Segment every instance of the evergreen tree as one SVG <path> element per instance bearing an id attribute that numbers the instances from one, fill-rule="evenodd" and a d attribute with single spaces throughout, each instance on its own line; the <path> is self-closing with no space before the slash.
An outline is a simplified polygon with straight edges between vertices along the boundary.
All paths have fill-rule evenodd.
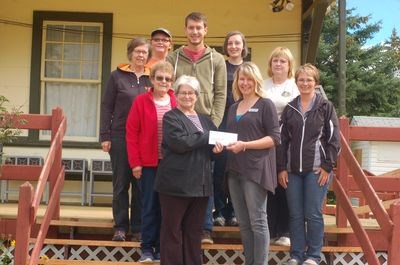
<path id="1" fill-rule="evenodd" d="M 354 9 L 347 10 L 346 26 L 347 30 L 346 45 L 346 102 L 347 116 L 351 117 L 355 115 L 378 116 L 399 116 L 400 101 L 399 89 L 400 91 L 400 80 L 394 76 L 399 64 L 400 59 L 394 59 L 400 54 L 394 52 L 392 48 L 385 48 L 387 45 L 380 44 L 369 47 L 366 46 L 366 42 L 373 37 L 375 33 L 379 31 L 381 27 L 381 22 L 373 23 L 369 23 L 371 16 L 352 15 Z M 338 101 L 338 69 L 339 61 L 338 52 L 339 48 L 338 37 L 338 20 L 338 6 L 332 5 L 329 13 L 325 18 L 324 24 L 320 39 L 319 49 L 317 57 L 317 65 L 321 72 L 321 82 L 325 89 L 330 99 L 337 105 Z M 400 49 L 396 32 L 389 41 L 390 45 L 395 45 Z"/>

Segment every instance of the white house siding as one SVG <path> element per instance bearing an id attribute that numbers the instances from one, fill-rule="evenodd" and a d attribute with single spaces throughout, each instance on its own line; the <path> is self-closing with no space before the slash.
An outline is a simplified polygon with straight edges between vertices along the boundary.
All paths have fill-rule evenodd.
<path id="1" fill-rule="evenodd" d="M 394 142 L 386 142 L 365 141 L 361 141 L 352 143 L 352 150 L 362 149 L 362 168 L 367 170 L 376 175 L 380 175 L 393 170 L 400 168 L 400 157 L 399 153 L 400 149 L 400 143 Z"/>

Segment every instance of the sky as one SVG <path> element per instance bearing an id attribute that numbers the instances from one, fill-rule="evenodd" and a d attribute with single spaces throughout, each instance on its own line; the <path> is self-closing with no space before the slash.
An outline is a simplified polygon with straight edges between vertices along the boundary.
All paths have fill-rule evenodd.
<path id="1" fill-rule="evenodd" d="M 393 28 L 396 28 L 398 34 L 400 35 L 400 0 L 346 0 L 346 9 L 355 8 L 355 10 L 351 13 L 356 16 L 357 14 L 362 16 L 371 15 L 370 23 L 382 21 L 381 30 L 375 34 L 375 37 L 367 42 L 367 45 L 372 45 L 377 44 L 386 40 L 390 37 Z"/>

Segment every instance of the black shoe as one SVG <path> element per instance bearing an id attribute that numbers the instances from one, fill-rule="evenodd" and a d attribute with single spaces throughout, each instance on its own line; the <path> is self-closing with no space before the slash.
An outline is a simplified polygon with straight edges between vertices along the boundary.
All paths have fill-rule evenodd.
<path id="1" fill-rule="evenodd" d="M 137 233 L 132 233 L 131 237 L 131 241 L 137 242 L 141 242 L 141 233 L 139 232 L 135 232 Z"/>
<path id="2" fill-rule="evenodd" d="M 121 230 L 116 230 L 112 238 L 112 241 L 125 241 L 126 237 L 126 235 L 125 231 Z"/>
<path id="3" fill-rule="evenodd" d="M 233 218 L 226 220 L 225 223 L 226 226 L 238 226 L 238 222 L 236 218 L 237 217 L 233 217 Z"/>
<path id="4" fill-rule="evenodd" d="M 213 222 L 214 225 L 217 226 L 223 226 L 225 225 L 225 221 L 224 217 L 220 216 L 219 216 L 215 218 Z"/>

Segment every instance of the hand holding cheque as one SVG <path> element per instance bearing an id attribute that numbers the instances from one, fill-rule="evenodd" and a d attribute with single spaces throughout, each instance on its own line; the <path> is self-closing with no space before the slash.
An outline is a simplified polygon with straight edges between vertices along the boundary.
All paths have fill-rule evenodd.
<path id="1" fill-rule="evenodd" d="M 240 141 L 237 141 L 237 136 L 239 136 L 235 133 L 231 133 L 216 131 L 210 131 L 209 136 L 209 144 L 214 145 L 213 152 L 215 153 L 219 153 L 223 151 L 225 145 L 227 147 L 226 148 L 234 153 L 238 153 L 242 151 L 245 151 L 245 146 L 244 142 Z"/>

